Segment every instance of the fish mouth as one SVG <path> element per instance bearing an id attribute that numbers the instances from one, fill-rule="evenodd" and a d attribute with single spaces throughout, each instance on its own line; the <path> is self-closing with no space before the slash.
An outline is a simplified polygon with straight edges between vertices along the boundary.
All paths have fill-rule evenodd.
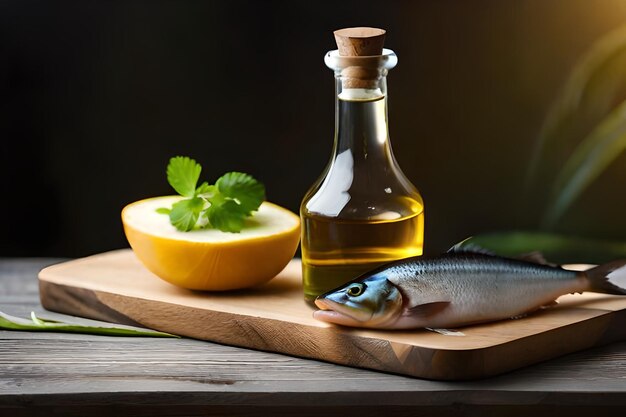
<path id="1" fill-rule="evenodd" d="M 313 312 L 313 318 L 325 322 L 347 326 L 357 327 L 361 327 L 363 323 L 348 315 L 336 310 L 341 307 L 341 304 L 325 298 L 317 298 L 315 301 L 316 306 L 321 309 Z"/>
<path id="2" fill-rule="evenodd" d="M 325 311 L 327 312 L 332 311 L 337 312 L 343 308 L 342 304 L 332 300 L 328 298 L 323 298 L 319 297 L 315 300 L 315 304 L 321 311 Z"/>
<path id="3" fill-rule="evenodd" d="M 333 304 L 334 303 L 326 299 L 318 297 L 319 298 L 316 298 L 314 302 L 317 307 L 321 310 L 332 310 Z"/>

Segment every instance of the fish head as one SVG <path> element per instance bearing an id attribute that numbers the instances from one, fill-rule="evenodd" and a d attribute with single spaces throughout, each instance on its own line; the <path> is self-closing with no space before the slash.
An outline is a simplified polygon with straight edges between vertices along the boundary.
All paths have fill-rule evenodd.
<path id="1" fill-rule="evenodd" d="M 362 327 L 372 327 L 381 328 L 392 325 L 402 312 L 402 296 L 397 287 L 382 275 L 374 275 L 365 279 L 354 281 L 318 297 L 315 301 L 316 306 L 321 309 L 313 313 L 314 318 L 323 321 L 347 326 Z"/>

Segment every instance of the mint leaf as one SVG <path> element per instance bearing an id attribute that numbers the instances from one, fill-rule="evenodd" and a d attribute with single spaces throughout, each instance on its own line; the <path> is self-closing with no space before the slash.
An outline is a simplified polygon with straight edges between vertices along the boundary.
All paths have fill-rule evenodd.
<path id="1" fill-rule="evenodd" d="M 212 227 L 224 232 L 239 233 L 244 225 L 246 215 L 241 206 L 233 200 L 225 200 L 218 203 L 214 203 L 206 210 L 206 214 Z"/>
<path id="2" fill-rule="evenodd" d="M 170 215 L 171 209 L 165 208 L 157 208 L 155 211 L 160 214 Z"/>
<path id="3" fill-rule="evenodd" d="M 182 200 L 173 204 L 171 212 L 169 214 L 171 224 L 181 231 L 189 231 L 193 229 L 204 207 L 204 199 L 195 196 L 194 198 Z"/>
<path id="4" fill-rule="evenodd" d="M 196 187 L 201 171 L 201 166 L 194 160 L 188 157 L 177 156 L 170 159 L 166 172 L 167 172 L 167 180 L 174 190 L 181 195 L 187 197 L 192 197 L 195 195 Z"/>
<path id="5" fill-rule="evenodd" d="M 239 172 L 229 172 L 218 179 L 216 185 L 220 193 L 235 200 L 239 203 L 241 210 L 245 215 L 249 216 L 252 212 L 257 210 L 265 198 L 265 187 L 259 182 L 251 176 L 247 174 Z"/>

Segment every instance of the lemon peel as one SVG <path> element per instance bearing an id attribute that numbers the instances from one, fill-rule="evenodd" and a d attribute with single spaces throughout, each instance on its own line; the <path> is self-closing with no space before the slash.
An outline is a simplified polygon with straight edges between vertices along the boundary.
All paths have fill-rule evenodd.
<path id="1" fill-rule="evenodd" d="M 148 270 L 167 282 L 188 289 L 218 291 L 240 289 L 265 283 L 278 274 L 292 258 L 297 248 L 300 235 L 300 218 L 287 209 L 265 201 L 253 216 L 247 219 L 244 227 L 240 233 L 228 233 L 213 229 L 205 229 L 182 232 L 170 224 L 169 219 L 156 211 L 160 207 L 168 207 L 184 198 L 179 196 L 166 196 L 143 200 L 127 205 L 122 212 L 122 220 L 127 238 L 135 254 Z"/>

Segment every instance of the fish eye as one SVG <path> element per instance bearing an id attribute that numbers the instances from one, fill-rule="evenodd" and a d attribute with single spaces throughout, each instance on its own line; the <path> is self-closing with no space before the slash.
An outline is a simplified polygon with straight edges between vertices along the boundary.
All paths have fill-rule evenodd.
<path id="1" fill-rule="evenodd" d="M 363 293 L 366 288 L 366 285 L 361 283 L 357 283 L 352 285 L 347 289 L 347 294 L 350 296 L 355 297 L 359 296 Z"/>

